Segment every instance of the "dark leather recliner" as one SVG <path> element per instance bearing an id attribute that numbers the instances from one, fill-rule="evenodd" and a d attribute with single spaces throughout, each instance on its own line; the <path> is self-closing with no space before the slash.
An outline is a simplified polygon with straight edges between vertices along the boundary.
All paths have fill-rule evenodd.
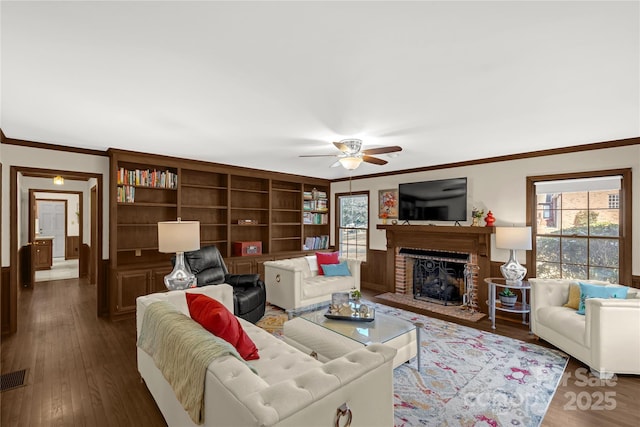
<path id="1" fill-rule="evenodd" d="M 226 283 L 233 287 L 234 301 L 234 314 L 254 324 L 262 318 L 265 312 L 266 298 L 265 283 L 260 279 L 258 274 L 230 274 L 218 249 L 214 244 L 198 250 L 184 253 L 185 262 L 196 276 L 198 287 Z"/>

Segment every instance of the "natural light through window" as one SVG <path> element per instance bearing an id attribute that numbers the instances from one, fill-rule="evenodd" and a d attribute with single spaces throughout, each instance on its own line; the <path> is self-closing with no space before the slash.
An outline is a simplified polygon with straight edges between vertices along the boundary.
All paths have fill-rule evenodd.
<path id="1" fill-rule="evenodd" d="M 620 220 L 621 216 L 620 199 L 621 176 L 610 177 L 539 182 L 535 183 L 536 211 L 535 241 L 536 249 L 536 277 L 547 278 L 596 279 L 619 284 L 620 274 L 620 243 L 621 237 Z"/>
<path id="2" fill-rule="evenodd" d="M 367 193 L 359 194 L 339 195 L 337 204 L 338 214 L 338 247 L 341 257 L 366 261 L 368 242 L 369 197 Z"/>

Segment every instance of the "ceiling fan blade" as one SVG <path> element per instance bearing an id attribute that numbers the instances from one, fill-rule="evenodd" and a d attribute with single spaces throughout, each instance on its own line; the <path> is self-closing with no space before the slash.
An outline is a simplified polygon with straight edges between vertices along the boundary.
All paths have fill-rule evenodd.
<path id="1" fill-rule="evenodd" d="M 343 143 L 341 142 L 333 142 L 334 146 L 343 152 L 347 152 L 349 151 L 349 147 Z"/>
<path id="2" fill-rule="evenodd" d="M 398 146 L 387 146 L 389 147 L 384 147 L 368 149 L 362 150 L 362 153 L 366 155 L 377 154 L 382 154 L 395 152 L 402 151 L 402 147 Z"/>
<path id="3" fill-rule="evenodd" d="M 330 166 L 331 168 L 335 168 L 336 167 L 341 166 L 341 164 L 339 160 L 336 161 L 332 164 Z"/>
<path id="4" fill-rule="evenodd" d="M 340 155 L 335 154 L 328 154 L 326 155 L 301 155 L 298 157 L 336 157 Z"/>
<path id="5" fill-rule="evenodd" d="M 365 154 L 362 158 L 364 162 L 370 163 L 378 165 L 384 165 L 388 163 L 386 160 L 381 159 L 374 157 L 366 155 Z"/>

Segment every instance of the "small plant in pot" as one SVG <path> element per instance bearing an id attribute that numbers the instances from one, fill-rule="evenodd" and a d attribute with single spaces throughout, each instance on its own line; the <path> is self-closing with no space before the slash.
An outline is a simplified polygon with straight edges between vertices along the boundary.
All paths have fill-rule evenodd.
<path id="1" fill-rule="evenodd" d="M 508 307 L 513 307 L 515 304 L 517 300 L 517 295 L 512 292 L 509 288 L 504 288 L 499 294 L 500 300 L 503 306 Z"/>
<path id="2" fill-rule="evenodd" d="M 351 298 L 354 302 L 358 303 L 359 302 L 362 295 L 360 291 L 356 289 L 355 289 L 351 291 Z"/>

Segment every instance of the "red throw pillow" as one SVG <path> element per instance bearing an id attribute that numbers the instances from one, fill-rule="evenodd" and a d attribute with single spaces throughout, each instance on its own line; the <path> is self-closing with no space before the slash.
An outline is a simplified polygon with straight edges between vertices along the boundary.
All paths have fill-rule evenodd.
<path id="1" fill-rule="evenodd" d="M 259 359 L 258 351 L 254 343 L 245 332 L 236 317 L 221 303 L 203 294 L 190 293 L 186 293 L 187 302 L 192 319 L 196 321 L 210 332 L 234 346 L 243 359 L 248 360 L 252 360 Z"/>
<path id="2" fill-rule="evenodd" d="M 335 264 L 339 264 L 339 252 L 335 252 L 327 253 L 316 252 L 316 255 L 318 267 L 318 275 L 324 275 L 323 268 L 322 270 L 322 265 Z"/>

